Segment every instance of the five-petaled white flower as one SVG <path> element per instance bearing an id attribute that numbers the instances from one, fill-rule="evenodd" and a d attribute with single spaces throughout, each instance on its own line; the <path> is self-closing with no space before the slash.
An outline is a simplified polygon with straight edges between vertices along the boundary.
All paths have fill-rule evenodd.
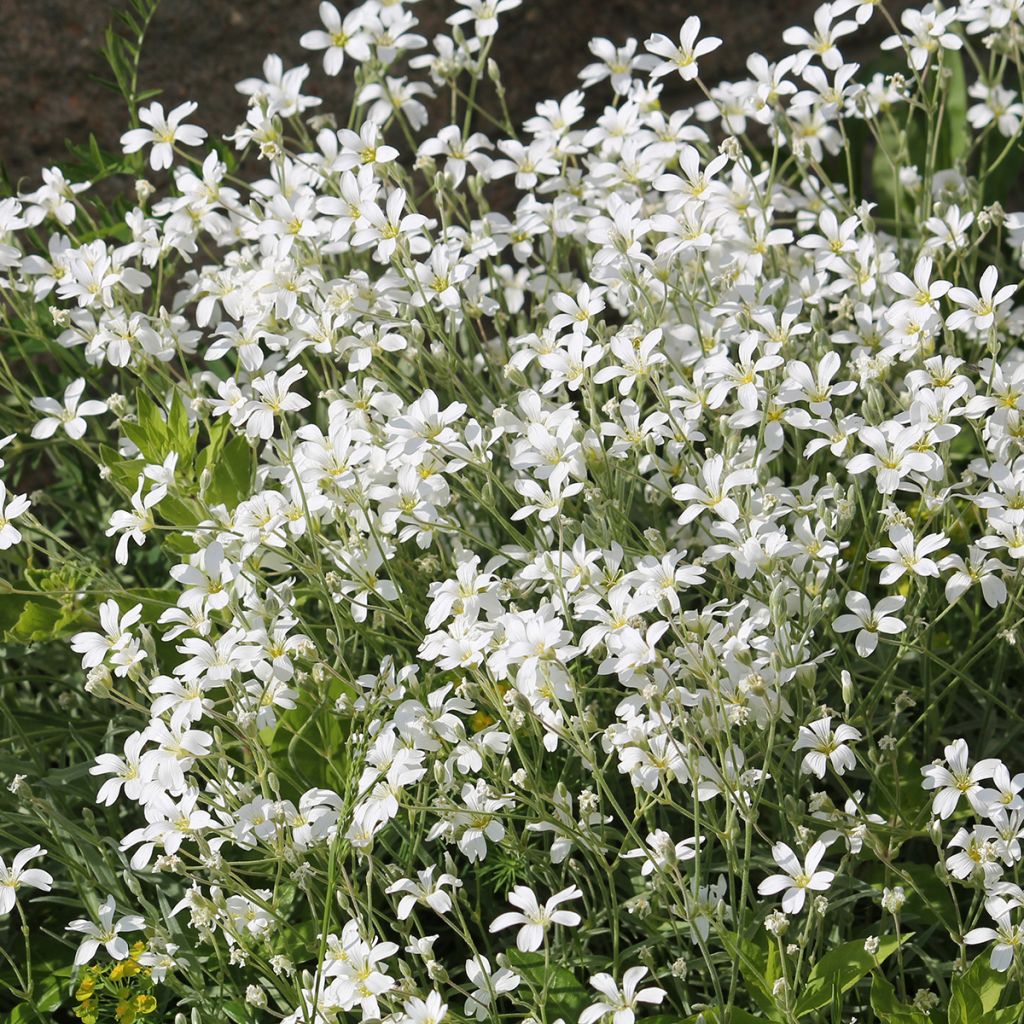
<path id="1" fill-rule="evenodd" d="M 1012 921 L 1011 912 L 1020 906 L 997 895 L 986 900 L 986 910 L 995 923 L 996 927 L 981 927 L 970 930 L 962 937 L 965 944 L 978 944 L 984 942 L 993 942 L 990 958 L 990 964 L 993 969 L 1002 973 L 1007 971 L 1024 947 L 1024 924 Z"/>
<path id="2" fill-rule="evenodd" d="M 943 819 L 950 817 L 956 808 L 962 796 L 966 796 L 973 807 L 982 789 L 981 782 L 993 777 L 1000 763 L 997 759 L 984 759 L 977 762 L 972 769 L 968 767 L 969 753 L 967 742 L 961 738 L 946 746 L 944 750 L 945 764 L 938 763 L 922 768 L 923 788 L 930 791 L 935 790 L 932 805 L 932 813 Z"/>
<path id="3" fill-rule="evenodd" d="M 136 915 L 123 915 L 115 921 L 116 902 L 113 895 L 109 895 L 100 906 L 97 913 L 98 924 L 93 921 L 85 919 L 75 919 L 68 924 L 67 930 L 81 933 L 87 937 L 82 940 L 74 960 L 75 966 L 80 966 L 92 960 L 101 944 L 114 960 L 123 960 L 128 956 L 129 946 L 120 933 L 141 930 L 145 927 L 145 919 Z"/>
<path id="4" fill-rule="evenodd" d="M 857 653 L 863 657 L 869 657 L 877 647 L 879 635 L 896 635 L 906 630 L 906 623 L 892 614 L 903 608 L 906 599 L 901 596 L 894 596 L 883 598 L 872 608 L 869 600 L 862 592 L 850 591 L 846 597 L 846 605 L 850 613 L 841 615 L 833 621 L 833 630 L 841 633 L 859 629 L 855 642 Z"/>
<path id="5" fill-rule="evenodd" d="M 613 1024 L 633 1024 L 639 1003 L 658 1005 L 662 1002 L 666 994 L 665 990 L 654 986 L 638 989 L 638 985 L 648 972 L 646 967 L 636 966 L 625 970 L 621 990 L 611 974 L 602 972 L 595 975 L 590 979 L 590 985 L 604 998 L 582 1010 L 579 1016 L 579 1024 L 591 1024 L 610 1014 Z"/>
<path id="6" fill-rule="evenodd" d="M 29 508 L 31 503 L 25 495 L 14 495 L 8 496 L 5 484 L 0 480 L 0 550 L 5 550 L 21 541 L 22 534 L 13 524 L 12 520 L 25 513 Z"/>
<path id="7" fill-rule="evenodd" d="M 51 891 L 53 879 L 49 873 L 39 868 L 26 868 L 26 864 L 31 860 L 46 855 L 47 851 L 38 844 L 22 850 L 15 854 L 10 867 L 0 856 L 0 915 L 6 915 L 15 907 L 19 888 L 26 886 L 32 887 L 44 892 Z"/>
<path id="8" fill-rule="evenodd" d="M 895 525 L 889 528 L 888 535 L 893 547 L 875 549 L 868 553 L 867 560 L 885 564 L 880 576 L 881 585 L 889 585 L 898 581 L 908 572 L 920 577 L 939 577 L 939 568 L 936 562 L 928 556 L 946 546 L 949 539 L 943 534 L 931 534 L 918 541 L 906 526 Z"/>
<path id="9" fill-rule="evenodd" d="M 820 779 L 824 777 L 827 768 L 830 763 L 837 776 L 856 766 L 856 755 L 846 744 L 861 739 L 861 733 L 856 728 L 844 723 L 833 729 L 831 716 L 825 716 L 807 726 L 801 726 L 794 750 L 808 749 L 802 763 L 802 770 L 807 773 L 812 773 Z"/>
<path id="10" fill-rule="evenodd" d="M 181 123 L 198 107 L 194 101 L 187 101 L 175 107 L 165 116 L 162 104 L 157 101 L 138 111 L 139 120 L 151 127 L 130 129 L 121 136 L 122 149 L 126 153 L 134 153 L 151 144 L 150 161 L 152 170 L 162 170 L 170 167 L 173 161 L 173 148 L 175 144 L 194 146 L 200 145 L 206 137 L 206 132 L 202 127 Z"/>
<path id="11" fill-rule="evenodd" d="M 962 307 L 949 315 L 946 320 L 946 326 L 952 330 L 973 329 L 980 332 L 988 329 L 994 322 L 996 314 L 1000 307 L 1010 299 L 1016 289 L 1016 285 L 1005 285 L 997 290 L 998 271 L 996 267 L 990 265 L 982 274 L 978 295 L 968 289 L 960 287 L 951 288 L 947 294 L 948 298 Z"/>
<path id="12" fill-rule="evenodd" d="M 432 877 L 436 867 L 432 865 L 417 873 L 417 880 L 402 877 L 385 890 L 389 894 L 400 892 L 404 894 L 398 904 L 397 913 L 398 920 L 407 920 L 417 902 L 423 903 L 439 914 L 444 914 L 452 909 L 452 898 L 441 887 L 447 885 L 456 889 L 462 885 L 461 881 L 450 873 L 442 873 L 435 881 Z"/>
<path id="13" fill-rule="evenodd" d="M 825 891 L 831 886 L 835 872 L 817 870 L 827 848 L 820 840 L 811 845 L 802 864 L 792 849 L 786 843 L 778 842 L 772 847 L 772 856 L 784 873 L 770 875 L 758 885 L 759 895 L 771 895 L 783 891 L 782 908 L 785 913 L 796 914 L 801 912 L 808 891 L 819 892 Z"/>
<path id="14" fill-rule="evenodd" d="M 361 64 L 371 57 L 370 38 L 364 28 L 365 8 L 361 7 L 348 12 L 343 20 L 335 4 L 324 0 L 319 4 L 319 15 L 324 28 L 305 32 L 300 39 L 300 45 L 309 50 L 324 50 L 323 65 L 326 75 L 335 76 L 341 72 L 346 54 Z"/>
<path id="15" fill-rule="evenodd" d="M 679 32 L 678 45 L 663 33 L 655 33 L 645 41 L 645 49 L 662 60 L 651 70 L 651 75 L 656 78 L 677 71 L 683 80 L 693 80 L 698 74 L 697 59 L 715 50 L 721 45 L 722 41 L 719 37 L 709 36 L 698 41 L 701 25 L 700 19 L 696 16 L 690 15 L 684 22 Z"/>
<path id="16" fill-rule="evenodd" d="M 36 439 L 45 439 L 51 437 L 61 426 L 70 439 L 80 439 L 86 431 L 86 417 L 99 415 L 107 410 L 106 402 L 98 400 L 80 401 L 86 384 L 84 378 L 78 378 L 65 388 L 62 403 L 53 398 L 47 397 L 34 398 L 31 403 L 32 408 L 44 414 L 44 418 L 40 420 L 32 427 L 31 436 Z"/>
<path id="17" fill-rule="evenodd" d="M 516 942 L 519 951 L 528 952 L 539 950 L 544 941 L 546 932 L 554 923 L 573 928 L 581 922 L 581 916 L 573 911 L 555 909 L 562 903 L 583 897 L 581 890 L 574 885 L 560 891 L 552 896 L 542 905 L 533 891 L 528 886 L 516 885 L 508 897 L 509 902 L 520 910 L 501 914 L 491 923 L 489 931 L 493 933 L 515 925 L 521 925 Z"/>

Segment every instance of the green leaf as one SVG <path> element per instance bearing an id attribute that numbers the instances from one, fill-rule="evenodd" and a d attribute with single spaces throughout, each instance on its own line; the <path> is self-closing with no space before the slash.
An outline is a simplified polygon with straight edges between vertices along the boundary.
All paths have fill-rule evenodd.
<path id="1" fill-rule="evenodd" d="M 196 515 L 185 503 L 172 495 L 167 495 L 158 503 L 155 510 L 164 521 L 173 526 L 185 529 L 193 529 L 196 524 Z"/>
<path id="2" fill-rule="evenodd" d="M 14 628 L 23 612 L 28 600 L 24 595 L 9 594 L 0 594 L 0 635 L 5 635 Z"/>
<path id="3" fill-rule="evenodd" d="M 795 1010 L 796 1016 L 801 1017 L 827 1006 L 831 1001 L 834 986 L 841 993 L 846 992 L 895 951 L 901 943 L 908 940 L 912 933 L 907 933 L 898 940 L 895 936 L 881 937 L 877 953 L 873 956 L 865 950 L 863 941 L 848 942 L 825 954 L 813 967 L 796 1002 Z"/>
<path id="4" fill-rule="evenodd" d="M 949 1024 L 973 1024 L 983 1018 L 986 1022 L 995 1019 L 990 1016 L 996 1007 L 1007 981 L 1006 976 L 992 969 L 986 956 L 975 958 L 968 971 L 951 979 L 951 993 L 947 1017 Z"/>
<path id="5" fill-rule="evenodd" d="M 111 481 L 121 490 L 127 494 L 134 494 L 137 489 L 140 476 L 146 463 L 146 459 L 123 459 L 115 449 L 100 444 L 100 458 L 103 465 L 109 470 Z M 127 436 L 131 439 L 126 428 L 136 428 L 135 424 L 122 424 Z M 132 441 L 137 447 L 137 441 Z"/>
<path id="6" fill-rule="evenodd" d="M 727 1016 L 721 1010 L 714 1008 L 684 1019 L 681 1024 L 728 1024 L 764 1024 L 765 1018 L 736 1007 L 732 1007 Z M 646 1017 L 642 1018 L 642 1024 L 680 1024 L 679 1018 L 671 1014 L 663 1014 L 652 1018 Z"/>
<path id="7" fill-rule="evenodd" d="M 583 985 L 570 970 L 556 965 L 545 966 L 545 956 L 540 953 L 529 953 L 513 950 L 508 953 L 508 958 L 514 968 L 533 989 L 546 992 L 545 1017 L 548 1021 L 563 1018 L 567 1023 L 576 1021 L 584 1008 L 592 1001 Z"/>
<path id="8" fill-rule="evenodd" d="M 966 152 L 970 143 L 970 137 L 966 115 L 967 105 L 967 85 L 963 61 L 959 52 L 952 50 L 941 50 L 943 70 L 949 73 L 944 111 L 937 150 L 937 169 L 952 167 Z"/>
<path id="9" fill-rule="evenodd" d="M 146 393 L 140 390 L 136 396 L 137 423 L 122 423 L 123 431 L 142 453 L 150 463 L 161 463 L 171 449 L 170 430 L 159 407 Z"/>
<path id="10" fill-rule="evenodd" d="M 238 1000 L 224 1002 L 222 1008 L 229 1019 L 237 1024 L 248 1024 L 251 1019 L 248 1011 L 243 1003 Z"/>
<path id="11" fill-rule="evenodd" d="M 194 457 L 198 432 L 190 429 L 188 414 L 185 404 L 179 392 L 175 390 L 172 398 L 167 425 L 168 436 L 172 450 L 179 454 L 179 465 L 186 470 L 190 470 Z"/>
<path id="12" fill-rule="evenodd" d="M 60 606 L 52 602 L 27 600 L 14 626 L 6 631 L 7 638 L 16 642 L 29 643 L 53 639 L 62 634 L 66 621 L 65 612 Z"/>
<path id="13" fill-rule="evenodd" d="M 337 784 L 336 774 L 343 771 L 347 756 L 348 737 L 343 722 L 334 715 L 310 713 L 309 706 L 294 708 L 280 715 L 268 743 L 269 756 L 284 786 L 295 799 L 312 786 L 332 788 Z"/>
<path id="14" fill-rule="evenodd" d="M 57 980 L 52 980 L 36 998 L 35 1009 L 41 1013 L 51 1013 L 60 1007 L 64 1000 L 64 994 L 65 984 Z"/>
<path id="15" fill-rule="evenodd" d="M 900 1001 L 892 985 L 879 972 L 873 976 L 871 991 L 871 1006 L 874 1013 L 883 1024 L 929 1024 L 929 1019 L 926 1014 Z"/>
<path id="16" fill-rule="evenodd" d="M 727 950 L 739 969 L 748 986 L 750 997 L 769 1019 L 777 1021 L 782 1019 L 777 1001 L 772 993 L 772 986 L 777 977 L 777 954 L 771 948 L 770 944 L 766 946 L 750 939 L 745 939 L 731 932 L 725 932 L 722 937 Z"/>
<path id="17" fill-rule="evenodd" d="M 206 501 L 212 505 L 223 504 L 227 509 L 231 510 L 251 494 L 251 486 L 254 466 L 253 452 L 246 438 L 239 436 L 229 441 L 220 454 L 211 461 L 211 478 L 206 490 Z"/>

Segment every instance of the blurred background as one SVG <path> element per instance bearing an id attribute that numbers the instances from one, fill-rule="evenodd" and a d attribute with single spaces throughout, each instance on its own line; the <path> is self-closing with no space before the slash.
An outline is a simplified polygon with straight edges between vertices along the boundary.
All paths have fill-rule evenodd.
<path id="1" fill-rule="evenodd" d="M 817 0 L 526 0 L 521 7 L 503 15 L 494 54 L 500 63 L 513 118 L 518 122 L 531 114 L 537 101 L 561 96 L 574 87 L 578 70 L 588 61 L 587 43 L 592 36 L 605 36 L 618 43 L 633 35 L 641 41 L 656 30 L 674 36 L 683 20 L 692 13 L 701 17 L 705 33 L 721 36 L 725 45 L 701 61 L 702 76 L 708 83 L 743 76 L 746 56 L 756 50 L 773 59 L 791 50 L 780 41 L 783 30 L 793 24 L 810 25 Z M 122 99 L 95 80 L 108 74 L 100 49 L 106 28 L 120 3 L 114 0 L 0 0 L 0 164 L 14 185 L 22 175 L 34 180 L 40 167 L 65 158 L 65 139 L 84 144 L 92 131 L 104 148 L 113 149 L 126 125 Z M 235 82 L 259 72 L 264 55 L 278 52 L 288 65 L 307 62 L 316 68 L 321 57 L 302 49 L 297 42 L 303 31 L 319 26 L 316 0 L 163 0 L 147 36 L 142 63 L 142 87 L 161 89 L 165 109 L 189 98 L 200 103 L 195 120 L 217 134 L 229 133 L 244 117 L 245 99 L 234 91 Z M 347 110 L 349 77 L 329 79 L 319 70 L 307 82 L 307 92 L 324 96 L 324 109 Z M 446 29 L 444 19 L 454 6 L 449 0 L 421 0 L 414 8 L 426 38 Z M 868 27 L 845 51 L 850 59 L 870 58 L 877 41 L 891 31 L 877 13 Z M 684 92 L 680 82 L 667 99 L 684 102 L 701 96 Z M 897 16 L 908 0 L 890 0 L 886 7 Z M 356 4 L 335 0 L 342 14 Z"/>

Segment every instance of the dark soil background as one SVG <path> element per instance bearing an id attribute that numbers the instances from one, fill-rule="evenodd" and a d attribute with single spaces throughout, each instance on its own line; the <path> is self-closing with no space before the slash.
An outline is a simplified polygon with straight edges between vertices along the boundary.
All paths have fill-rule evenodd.
<path id="1" fill-rule="evenodd" d="M 40 168 L 66 157 L 65 140 L 83 144 L 93 132 L 104 148 L 115 149 L 126 120 L 121 98 L 95 80 L 108 72 L 100 52 L 106 27 L 124 0 L 0 0 L 0 163 L 12 184 L 24 177 L 31 186 Z M 746 55 L 755 50 L 775 58 L 787 52 L 780 35 L 790 24 L 809 24 L 818 0 L 525 0 L 522 6 L 503 15 L 494 55 L 500 63 L 513 119 L 524 120 L 539 100 L 561 96 L 574 87 L 578 70 L 589 61 L 588 39 L 603 35 L 619 43 L 632 35 L 641 41 L 656 30 L 674 36 L 685 17 L 693 13 L 701 17 L 705 32 L 723 37 L 724 45 L 701 61 L 702 78 L 709 83 L 744 75 Z M 189 98 L 200 103 L 195 119 L 216 134 L 229 133 L 244 117 L 245 99 L 234 91 L 235 82 L 258 73 L 265 54 L 280 53 L 287 66 L 307 62 L 314 68 L 306 91 L 324 96 L 323 110 L 348 110 L 349 79 L 345 71 L 338 79 L 327 79 L 319 65 L 320 55 L 302 50 L 297 41 L 304 30 L 319 26 L 316 0 L 162 0 L 145 43 L 142 65 L 142 87 L 161 89 L 165 109 Z M 446 0 L 423 0 L 414 7 L 426 38 L 445 30 L 444 19 L 454 6 Z M 878 14 L 847 52 L 851 59 L 871 57 L 873 45 L 890 30 Z M 683 102 L 701 97 L 679 86 L 666 98 Z M 910 2 L 898 0 L 886 6 L 896 13 Z M 351 0 L 335 0 L 342 13 L 354 6 Z"/>

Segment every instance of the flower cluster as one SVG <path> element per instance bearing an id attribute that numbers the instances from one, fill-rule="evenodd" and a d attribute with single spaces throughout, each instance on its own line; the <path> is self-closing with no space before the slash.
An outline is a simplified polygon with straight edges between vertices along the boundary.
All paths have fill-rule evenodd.
<path id="1" fill-rule="evenodd" d="M 898 23 L 877 0 L 832 0 L 783 38 L 795 52 L 774 63 L 755 53 L 741 82 L 703 83 L 699 62 L 721 43 L 690 16 L 676 37 L 594 41 L 577 89 L 513 126 L 491 44 L 520 0 L 458 0 L 447 35 L 419 36 L 413 0 L 369 0 L 344 13 L 328 1 L 302 41 L 329 75 L 355 75 L 352 113 L 336 119 L 276 55 L 238 86 L 248 111 L 225 145 L 208 148 L 193 104 L 143 106 L 117 160 L 138 179 L 122 216 L 103 231 L 103 205 L 50 169 L 39 189 L 0 200 L 0 275 L 12 338 L 40 337 L 48 365 L 12 347 L 9 483 L 34 459 L 73 460 L 80 489 L 0 486 L 0 541 L 16 577 L 13 640 L 71 643 L 89 703 L 107 702 L 109 725 L 87 764 L 97 802 L 117 831 L 59 881 L 25 865 L 37 846 L 0 868 L 0 912 L 12 910 L 21 886 L 72 888 L 96 912 L 66 925 L 78 945 L 80 1018 L 92 1019 L 97 972 L 146 967 L 154 989 L 125 994 L 118 1020 L 144 1019 L 157 1005 L 287 1024 L 520 1020 L 629 1024 L 655 1006 L 674 1020 L 787 1020 L 833 1009 L 905 1022 L 977 979 L 966 946 L 992 941 L 994 972 L 1021 971 L 1023 784 L 998 758 L 1020 733 L 1016 686 L 1024 556 L 1023 214 L 1003 209 L 1021 152 L 1024 7 L 1002 0 L 906 10 Z M 842 51 L 879 18 L 887 23 L 883 62 L 863 69 Z M 673 111 L 660 98 L 673 76 L 705 98 Z M 78 848 L 41 796 L 23 808 Z M 76 581 L 42 588 L 40 573 L 67 563 Z M 970 765 L 962 732 L 994 755 Z M 1006 984 L 986 977 L 988 1011 Z"/>

